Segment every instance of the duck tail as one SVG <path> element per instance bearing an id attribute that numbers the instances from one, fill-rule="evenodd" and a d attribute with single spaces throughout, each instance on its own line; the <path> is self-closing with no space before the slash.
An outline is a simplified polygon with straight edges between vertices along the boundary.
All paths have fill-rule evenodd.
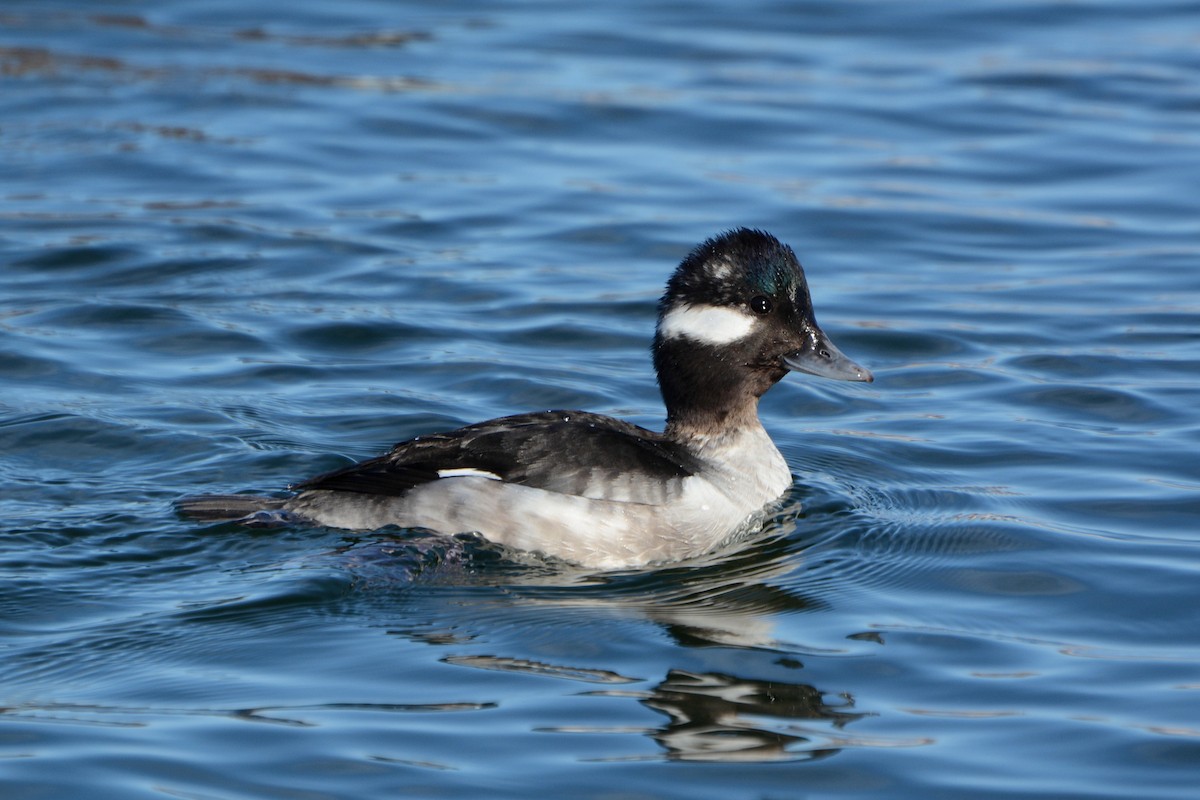
<path id="1" fill-rule="evenodd" d="M 194 519 L 211 521 L 242 520 L 262 512 L 276 511 L 282 509 L 283 501 L 279 499 L 250 495 L 214 495 L 191 496 L 177 501 L 175 505 L 179 512 Z"/>

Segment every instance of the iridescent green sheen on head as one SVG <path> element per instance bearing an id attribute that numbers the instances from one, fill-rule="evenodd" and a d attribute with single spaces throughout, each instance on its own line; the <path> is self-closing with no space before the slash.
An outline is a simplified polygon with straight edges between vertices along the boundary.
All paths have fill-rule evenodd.
<path id="1" fill-rule="evenodd" d="M 781 250 L 764 252 L 759 258 L 749 262 L 747 276 L 748 282 L 754 290 L 770 296 L 786 295 L 790 297 L 794 296 L 798 275 L 797 270 L 798 264 L 792 251 L 784 245 L 780 245 Z"/>
<path id="2" fill-rule="evenodd" d="M 780 302 L 795 302 L 807 296 L 803 271 L 793 251 L 770 234 L 757 230 L 740 228 L 705 241 L 687 256 L 669 282 L 663 306 L 678 302 L 703 303 L 742 307 L 755 295 L 769 296 Z"/>

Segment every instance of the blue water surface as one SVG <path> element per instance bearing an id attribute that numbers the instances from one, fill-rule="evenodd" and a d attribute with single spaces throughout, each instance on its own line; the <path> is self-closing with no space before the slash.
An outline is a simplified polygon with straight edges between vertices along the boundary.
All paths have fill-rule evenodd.
<path id="1" fill-rule="evenodd" d="M 9 0 L 0 9 L 0 789 L 4 798 L 521 798 L 1194 798 L 1200 774 L 1200 54 L 1200 4 L 1167 0 L 541 3 Z M 699 240 L 740 224 L 771 230 L 801 254 L 822 324 L 844 351 L 876 372 L 873 385 L 836 384 L 793 374 L 763 400 L 762 415 L 797 477 L 784 505 L 761 535 L 695 562 L 602 575 L 417 531 L 255 530 L 182 520 L 171 504 L 193 492 L 270 491 L 416 435 L 516 411 L 582 407 L 658 428 L 663 415 L 647 353 L 658 295 L 673 266 Z"/>

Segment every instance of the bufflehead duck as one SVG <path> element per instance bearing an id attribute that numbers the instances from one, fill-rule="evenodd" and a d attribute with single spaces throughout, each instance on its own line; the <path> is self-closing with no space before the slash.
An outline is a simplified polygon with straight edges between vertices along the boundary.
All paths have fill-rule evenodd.
<path id="1" fill-rule="evenodd" d="M 494 542 L 603 569 L 627 568 L 700 556 L 751 524 L 793 484 L 789 468 L 762 426 L 757 413 L 758 399 L 791 369 L 841 381 L 872 381 L 872 374 L 843 355 L 816 324 L 803 270 L 792 250 L 765 232 L 742 228 L 711 238 L 692 251 L 672 274 L 660 303 L 652 357 L 667 414 L 662 434 L 614 418 L 581 411 L 549 411 L 504 417 L 402 442 L 386 454 L 292 485 L 292 497 L 202 496 L 180 501 L 182 511 L 201 519 L 238 519 L 249 524 L 268 516 L 345 529 L 368 530 L 390 525 L 425 528 L 445 534 L 475 532 Z"/>

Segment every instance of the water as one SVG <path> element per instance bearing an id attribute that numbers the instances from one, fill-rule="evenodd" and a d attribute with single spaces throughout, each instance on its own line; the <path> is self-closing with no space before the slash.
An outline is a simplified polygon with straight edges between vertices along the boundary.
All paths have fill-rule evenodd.
<path id="1" fill-rule="evenodd" d="M 0 778 L 5 798 L 755 797 L 1192 798 L 1200 770 L 1200 545 L 1200 347 L 1200 52 L 1196 48 L 1200 6 L 1189 2 L 459 3 L 16 2 L 0 9 Z M 766 227 L 799 250 L 825 330 L 878 378 L 869 387 L 790 377 L 764 400 L 763 416 L 797 476 L 787 504 L 759 538 L 689 565 L 601 576 L 509 556 L 480 542 L 432 540 L 401 531 L 249 530 L 181 521 L 170 504 L 189 492 L 269 491 L 417 434 L 517 411 L 578 406 L 657 427 L 662 416 L 647 353 L 657 295 L 674 264 L 695 242 L 737 224 Z"/>

